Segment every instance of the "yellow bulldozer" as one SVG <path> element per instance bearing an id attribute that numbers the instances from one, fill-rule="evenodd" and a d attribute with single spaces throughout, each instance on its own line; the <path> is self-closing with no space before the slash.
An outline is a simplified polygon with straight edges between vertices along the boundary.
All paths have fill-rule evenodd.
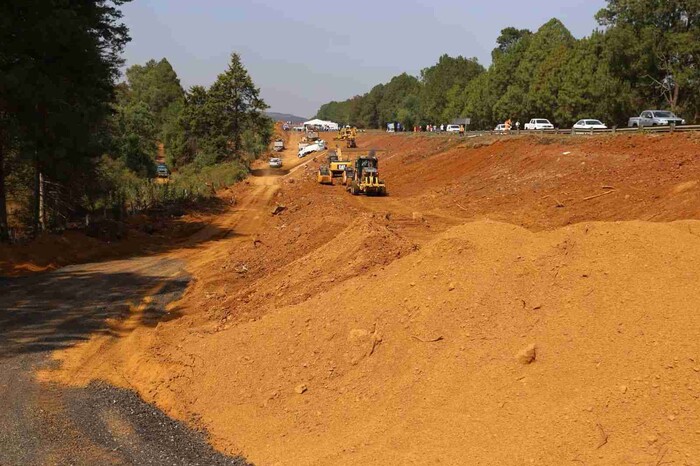
<path id="1" fill-rule="evenodd" d="M 338 140 L 342 140 L 346 141 L 346 148 L 357 148 L 356 142 L 357 132 L 357 128 L 348 126 L 339 129 L 338 134 L 334 139 Z"/>

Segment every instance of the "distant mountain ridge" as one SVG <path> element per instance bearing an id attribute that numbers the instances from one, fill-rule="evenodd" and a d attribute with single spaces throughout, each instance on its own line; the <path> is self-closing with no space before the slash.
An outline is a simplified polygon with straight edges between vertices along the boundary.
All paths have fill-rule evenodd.
<path id="1" fill-rule="evenodd" d="M 301 117 L 295 115 L 283 113 L 273 112 L 265 112 L 269 117 L 276 121 L 291 121 L 293 124 L 302 123 L 309 120 L 307 118 Z"/>

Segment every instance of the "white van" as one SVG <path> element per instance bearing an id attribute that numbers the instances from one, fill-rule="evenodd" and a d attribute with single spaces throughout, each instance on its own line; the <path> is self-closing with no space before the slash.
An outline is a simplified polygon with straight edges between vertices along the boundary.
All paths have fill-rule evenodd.
<path id="1" fill-rule="evenodd" d="M 460 130 L 460 126 L 458 125 L 448 125 L 446 129 L 446 132 L 457 132 L 457 134 Z"/>

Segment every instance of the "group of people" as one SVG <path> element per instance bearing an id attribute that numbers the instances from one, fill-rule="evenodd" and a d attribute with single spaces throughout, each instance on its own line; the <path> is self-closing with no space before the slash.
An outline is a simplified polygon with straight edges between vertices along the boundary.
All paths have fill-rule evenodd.
<path id="1" fill-rule="evenodd" d="M 509 117 L 504 123 L 504 129 L 505 131 L 509 131 L 513 129 L 513 124 L 511 119 Z M 518 121 L 516 121 L 515 125 L 515 129 L 518 130 L 520 129 L 520 122 Z"/>
<path id="2" fill-rule="evenodd" d="M 421 125 L 414 126 L 413 131 L 416 132 L 445 132 L 448 125 L 442 124 L 440 125 L 425 125 L 421 126 Z M 459 129 L 459 133 L 464 135 L 465 131 L 465 126 L 460 124 Z"/>

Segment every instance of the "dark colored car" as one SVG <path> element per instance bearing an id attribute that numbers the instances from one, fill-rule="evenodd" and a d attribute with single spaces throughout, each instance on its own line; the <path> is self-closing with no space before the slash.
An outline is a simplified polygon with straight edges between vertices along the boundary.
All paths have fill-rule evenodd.
<path id="1" fill-rule="evenodd" d="M 170 173 L 166 165 L 164 164 L 159 164 L 157 167 L 157 177 L 162 178 L 168 178 Z"/>

